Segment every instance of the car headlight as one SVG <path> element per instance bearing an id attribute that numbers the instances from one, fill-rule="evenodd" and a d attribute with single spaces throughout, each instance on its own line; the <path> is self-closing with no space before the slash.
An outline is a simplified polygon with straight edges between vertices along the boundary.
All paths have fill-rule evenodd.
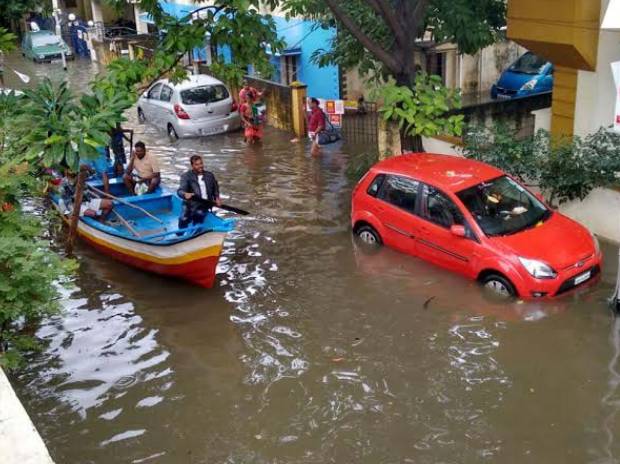
<path id="1" fill-rule="evenodd" d="M 519 257 L 519 260 L 529 274 L 538 279 L 552 279 L 557 277 L 557 273 L 549 266 L 541 261 L 535 260 Z"/>
<path id="2" fill-rule="evenodd" d="M 38 56 L 39 59 L 43 59 L 46 57 L 44 56 L 46 55 L 40 54 Z"/>
<path id="3" fill-rule="evenodd" d="M 520 90 L 533 90 L 536 86 L 538 81 L 536 80 L 538 79 L 531 79 L 531 80 L 527 82 L 522 86 Z"/>
<path id="4" fill-rule="evenodd" d="M 595 249 L 595 255 L 601 254 L 600 253 L 600 243 L 597 237 L 591 232 L 590 231 L 591 237 L 592 237 Z"/>

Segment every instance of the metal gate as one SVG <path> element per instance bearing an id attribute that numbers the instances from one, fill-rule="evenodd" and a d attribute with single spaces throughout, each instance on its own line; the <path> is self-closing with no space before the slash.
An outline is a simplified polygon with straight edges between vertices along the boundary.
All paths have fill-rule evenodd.
<path id="1" fill-rule="evenodd" d="M 342 134 L 344 139 L 349 143 L 363 145 L 369 148 L 378 149 L 378 120 L 377 107 L 376 103 L 366 102 L 360 102 L 357 110 L 346 110 L 342 122 Z"/>

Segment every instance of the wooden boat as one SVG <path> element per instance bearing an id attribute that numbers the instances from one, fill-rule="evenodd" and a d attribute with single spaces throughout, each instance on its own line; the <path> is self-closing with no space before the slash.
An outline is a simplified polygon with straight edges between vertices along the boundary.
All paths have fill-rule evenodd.
<path id="1" fill-rule="evenodd" d="M 182 200 L 174 193 L 159 189 L 157 192 L 140 196 L 128 196 L 121 198 L 125 202 L 140 207 L 156 217 L 158 221 L 150 217 L 140 210 L 118 201 L 114 201 L 114 209 L 123 219 L 111 213 L 106 222 L 101 222 L 89 217 L 80 217 L 77 230 L 78 236 L 97 250 L 131 266 L 153 273 L 185 280 L 203 287 L 210 288 L 214 285 L 217 266 L 226 234 L 233 229 L 234 220 L 221 218 L 212 213 L 207 215 L 203 224 L 178 230 L 178 219 L 182 209 Z M 116 196 L 122 191 L 122 183 L 113 182 L 110 192 Z M 60 197 L 52 195 L 52 200 L 59 210 Z M 96 180 L 87 183 L 97 188 L 102 187 Z M 63 216 L 65 221 L 69 221 L 68 216 Z"/>

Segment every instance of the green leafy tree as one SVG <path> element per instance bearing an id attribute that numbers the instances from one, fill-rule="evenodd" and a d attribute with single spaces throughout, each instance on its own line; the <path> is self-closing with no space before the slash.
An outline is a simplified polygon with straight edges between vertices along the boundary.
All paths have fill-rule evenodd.
<path id="1" fill-rule="evenodd" d="M 444 122 L 445 108 L 452 109 L 460 104 L 458 97 L 450 95 L 439 81 L 426 78 L 417 79 L 420 67 L 415 58 L 417 54 L 424 53 L 424 43 L 420 40 L 426 31 L 431 31 L 435 41 L 440 42 L 450 41 L 456 43 L 462 53 L 472 53 L 496 41 L 505 22 L 506 0 L 352 0 L 345 2 L 337 0 L 282 0 L 283 8 L 291 15 L 302 15 L 316 19 L 325 27 L 336 27 L 338 32 L 327 49 L 317 51 L 314 58 L 320 65 L 337 64 L 347 68 L 356 68 L 364 75 L 381 83 L 393 80 L 395 85 L 391 83 L 383 88 L 384 108 L 383 112 L 387 119 L 395 120 L 402 129 L 401 135 L 433 135 L 441 131 L 459 136 L 462 128 L 462 119 L 451 116 Z M 416 148 L 420 149 L 421 145 L 418 137 Z"/>
<path id="2" fill-rule="evenodd" d="M 503 125 L 497 125 L 492 128 L 473 128 L 464 135 L 464 155 L 469 158 L 476 159 L 498 167 L 527 184 L 539 187 L 551 205 L 561 204 L 573 200 L 582 200 L 595 188 L 617 184 L 620 170 L 620 135 L 604 128 L 585 137 L 569 137 L 554 139 L 549 132 L 542 130 L 533 136 L 519 139 L 516 132 Z"/>
<path id="3" fill-rule="evenodd" d="M 42 10 L 45 13 L 49 13 L 51 9 L 51 1 L 47 0 L 0 0 L 0 25 L 11 28 L 16 29 L 19 21 L 28 13 L 32 11 Z"/>

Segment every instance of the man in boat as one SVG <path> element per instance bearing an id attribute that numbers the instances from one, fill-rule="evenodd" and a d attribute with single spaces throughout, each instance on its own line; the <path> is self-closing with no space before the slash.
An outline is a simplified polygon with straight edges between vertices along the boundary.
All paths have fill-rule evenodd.
<path id="1" fill-rule="evenodd" d="M 97 177 L 97 178 L 102 180 L 103 186 L 103 191 L 108 194 L 110 193 L 109 188 L 108 162 L 108 158 L 104 147 L 100 147 L 96 149 L 100 155 L 96 158 L 91 160 L 82 160 L 82 165 L 87 167 L 91 173 Z"/>
<path id="2" fill-rule="evenodd" d="M 159 164 L 156 157 L 147 151 L 144 143 L 140 141 L 135 144 L 133 153 L 126 171 L 123 177 L 125 185 L 132 195 L 136 195 L 136 186 L 141 184 L 147 186 L 145 193 L 153 193 L 161 183 Z"/>
<path id="3" fill-rule="evenodd" d="M 178 196 L 184 200 L 184 207 L 178 223 L 179 229 L 183 229 L 190 225 L 199 225 L 203 223 L 206 216 L 211 209 L 212 203 L 220 207 L 221 203 L 219 192 L 219 185 L 213 173 L 204 169 L 204 164 L 200 155 L 193 155 L 190 159 L 191 169 L 184 173 L 181 177 L 180 182 L 180 186 L 177 192 Z M 201 199 L 209 201 L 202 202 Z"/>
<path id="4" fill-rule="evenodd" d="M 103 222 L 107 216 L 113 209 L 113 203 L 111 199 L 99 198 L 86 188 L 83 193 L 79 216 L 91 217 Z M 73 211 L 74 200 L 76 191 L 76 186 L 77 176 L 67 171 L 60 185 L 60 193 L 61 201 L 59 205 L 64 215 L 71 215 Z"/>

